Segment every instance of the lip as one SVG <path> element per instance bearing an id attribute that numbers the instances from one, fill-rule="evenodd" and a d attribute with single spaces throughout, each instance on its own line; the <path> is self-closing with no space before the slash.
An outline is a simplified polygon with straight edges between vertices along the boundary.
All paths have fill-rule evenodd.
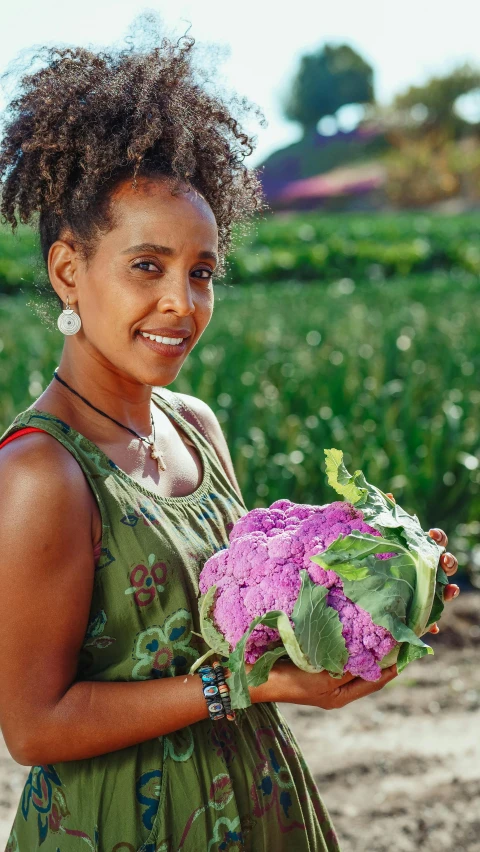
<path id="1" fill-rule="evenodd" d="M 174 338 L 181 338 L 190 337 L 192 333 L 186 329 L 175 329 L 163 327 L 164 328 L 159 328 L 149 329 L 141 328 L 138 333 L 143 332 L 156 335 Z"/>
<path id="2" fill-rule="evenodd" d="M 156 353 L 171 358 L 177 358 L 183 354 L 186 350 L 188 345 L 188 339 L 183 340 L 180 344 L 169 344 L 159 343 L 154 340 L 147 338 L 140 334 L 137 334 L 138 338 L 141 342 L 143 344 Z M 175 335 L 169 334 L 172 338 Z"/>

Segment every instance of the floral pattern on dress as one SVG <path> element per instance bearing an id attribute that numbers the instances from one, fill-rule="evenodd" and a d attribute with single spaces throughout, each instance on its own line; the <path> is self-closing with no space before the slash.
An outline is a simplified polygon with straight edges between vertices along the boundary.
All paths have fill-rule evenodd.
<path id="1" fill-rule="evenodd" d="M 160 523 L 161 515 L 157 505 L 146 496 L 137 501 L 136 505 L 131 504 L 126 507 L 126 511 L 120 519 L 120 522 L 126 526 L 135 527 L 141 519 L 145 526 L 153 525 L 158 526 Z"/>
<path id="2" fill-rule="evenodd" d="M 253 781 L 251 787 L 251 797 L 253 805 L 253 816 L 262 818 L 270 809 L 274 808 L 280 830 L 284 832 L 305 828 L 304 823 L 294 819 L 292 813 L 292 796 L 291 791 L 295 786 L 291 771 L 278 751 L 276 741 L 279 731 L 275 732 L 270 728 L 259 728 L 256 732 L 256 748 L 259 760 L 255 768 Z M 285 740 L 283 744 L 283 753 L 295 755 L 294 747 Z"/>
<path id="3" fill-rule="evenodd" d="M 70 812 L 61 780 L 53 765 L 38 765 L 32 767 L 24 788 L 21 803 L 22 816 L 27 821 L 31 805 L 37 813 L 38 843 L 40 847 L 46 840 L 49 832 L 56 834 L 65 834 L 81 838 L 86 841 L 92 852 L 97 852 L 99 837 L 98 828 L 96 826 L 93 839 L 85 832 L 79 829 L 67 828 L 64 823 Z"/>
<path id="4" fill-rule="evenodd" d="M 21 806 L 24 819 L 28 818 L 30 806 L 34 808 L 37 813 L 37 819 L 39 844 L 43 843 L 48 833 L 50 821 L 52 822 L 52 829 L 58 831 L 59 823 L 59 815 L 63 812 L 65 816 L 68 812 L 63 793 L 57 798 L 55 811 L 53 811 L 54 795 L 61 787 L 61 781 L 54 767 L 50 765 L 40 765 L 31 767 L 23 792 Z"/>
<path id="5" fill-rule="evenodd" d="M 199 656 L 199 652 L 190 644 L 193 636 L 191 626 L 192 620 L 191 613 L 185 609 L 181 608 L 168 617 L 162 626 L 152 626 L 138 633 L 135 638 L 132 655 L 136 662 L 133 668 L 132 675 L 134 679 L 143 680 L 151 678 L 161 678 L 185 673 Z"/>
<path id="6" fill-rule="evenodd" d="M 244 852 L 245 849 L 240 828 L 240 818 L 238 817 L 231 820 L 224 816 L 218 819 L 214 825 L 213 834 L 208 844 L 207 852 Z"/>
<path id="7" fill-rule="evenodd" d="M 102 547 L 101 550 L 100 555 L 94 571 L 98 571 L 107 567 L 114 562 L 115 562 L 115 558 L 112 554 L 108 547 Z"/>
<path id="8" fill-rule="evenodd" d="M 188 761 L 194 752 L 195 744 L 192 731 L 190 727 L 186 727 L 170 733 L 164 737 L 165 749 L 165 757 L 170 757 L 174 762 L 181 763 Z"/>
<path id="9" fill-rule="evenodd" d="M 156 597 L 158 592 L 160 593 L 164 591 L 167 578 L 167 566 L 165 562 L 155 562 L 155 554 L 150 554 L 147 561 L 147 565 L 141 564 L 135 565 L 129 573 L 130 587 L 125 590 L 126 595 L 133 594 L 135 602 L 139 607 L 147 606 L 152 603 Z"/>
<path id="10" fill-rule="evenodd" d="M 210 788 L 208 802 L 204 805 L 197 806 L 190 814 L 188 818 L 178 846 L 178 852 L 184 847 L 189 834 L 197 819 L 209 809 L 217 811 L 223 810 L 230 802 L 234 796 L 231 779 L 228 774 L 219 774 L 213 780 Z M 218 839 L 215 838 L 216 828 L 219 821 L 217 820 L 214 827 L 214 835 L 209 844 L 208 849 L 211 850 L 213 843 L 218 843 Z M 230 825 L 236 829 L 240 824 L 240 819 L 236 818 Z"/>
<path id="11" fill-rule="evenodd" d="M 211 736 L 213 747 L 217 756 L 223 758 L 227 767 L 231 764 L 238 752 L 238 748 L 235 737 L 233 733 L 231 724 L 223 720 L 212 726 Z"/>
<path id="12" fill-rule="evenodd" d="M 85 637 L 84 647 L 89 646 L 100 648 L 106 648 L 117 640 L 113 637 L 102 635 L 107 621 L 107 616 L 104 610 L 102 608 L 93 618 L 88 625 Z"/>
<path id="13" fill-rule="evenodd" d="M 135 787 L 137 801 L 145 807 L 142 814 L 142 823 L 148 831 L 152 831 L 154 820 L 158 810 L 161 789 L 162 773 L 159 769 L 155 769 L 144 773 L 137 779 Z"/>

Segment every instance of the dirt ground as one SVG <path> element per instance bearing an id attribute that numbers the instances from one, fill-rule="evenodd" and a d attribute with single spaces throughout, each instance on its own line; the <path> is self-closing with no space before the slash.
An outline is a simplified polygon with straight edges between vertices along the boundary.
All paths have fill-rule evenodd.
<path id="1" fill-rule="evenodd" d="M 356 702 L 338 711 L 326 712 L 312 708 L 280 705 L 303 749 L 336 827 L 343 852 L 480 852 L 480 592 L 463 592 L 458 600 L 447 606 L 439 636 L 428 639 L 435 648 L 435 655 L 412 664 L 394 681 L 378 694 Z M 0 849 L 4 849 L 28 769 L 13 762 L 0 737 Z"/>
<path id="2" fill-rule="evenodd" d="M 344 852 L 480 852 L 480 593 L 462 593 L 459 599 L 447 606 L 438 636 L 430 636 L 428 641 L 435 649 L 435 655 L 413 663 L 381 692 L 353 703 L 340 710 L 326 713 L 305 707 L 281 705 L 281 709 L 299 739 L 336 828 Z"/>

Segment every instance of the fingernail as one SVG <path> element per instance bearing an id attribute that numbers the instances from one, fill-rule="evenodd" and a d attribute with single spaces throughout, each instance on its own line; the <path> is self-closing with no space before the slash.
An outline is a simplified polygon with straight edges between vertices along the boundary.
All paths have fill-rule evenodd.
<path id="1" fill-rule="evenodd" d="M 460 591 L 460 589 L 457 585 L 453 594 L 453 598 L 455 598 L 459 595 Z"/>
<path id="2" fill-rule="evenodd" d="M 439 530 L 435 528 L 433 528 L 429 530 L 429 535 L 434 538 L 438 538 L 439 536 Z"/>
<path id="3" fill-rule="evenodd" d="M 452 567 L 455 563 L 454 557 L 450 554 L 445 554 L 443 559 L 444 563 L 448 568 Z"/>

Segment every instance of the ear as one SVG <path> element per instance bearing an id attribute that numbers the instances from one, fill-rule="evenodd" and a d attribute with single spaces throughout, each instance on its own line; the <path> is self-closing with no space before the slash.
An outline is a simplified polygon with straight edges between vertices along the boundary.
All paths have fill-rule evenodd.
<path id="1" fill-rule="evenodd" d="M 53 288 L 61 300 L 66 303 L 68 293 L 69 304 L 72 305 L 78 301 L 78 288 L 76 279 L 79 263 L 79 256 L 72 239 L 69 236 L 55 241 L 50 247 L 48 257 L 48 273 Z"/>

